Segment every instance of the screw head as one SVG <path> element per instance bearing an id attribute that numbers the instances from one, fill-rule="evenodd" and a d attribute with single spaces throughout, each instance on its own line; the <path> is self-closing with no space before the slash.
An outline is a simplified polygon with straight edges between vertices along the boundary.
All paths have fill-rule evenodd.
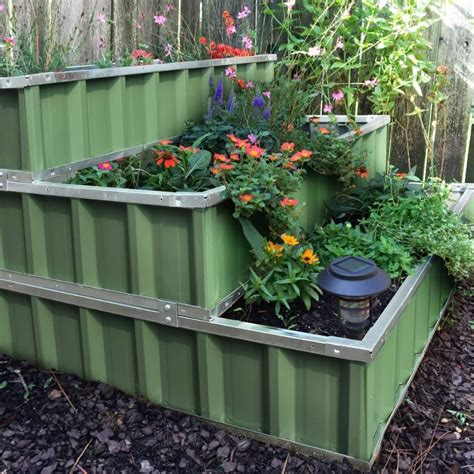
<path id="1" fill-rule="evenodd" d="M 171 323 L 172 320 L 171 317 L 167 316 L 165 319 L 165 322 L 170 323 Z"/>
<path id="2" fill-rule="evenodd" d="M 165 308 L 166 311 L 169 311 L 171 308 L 172 307 L 168 304 L 166 304 L 164 308 Z"/>

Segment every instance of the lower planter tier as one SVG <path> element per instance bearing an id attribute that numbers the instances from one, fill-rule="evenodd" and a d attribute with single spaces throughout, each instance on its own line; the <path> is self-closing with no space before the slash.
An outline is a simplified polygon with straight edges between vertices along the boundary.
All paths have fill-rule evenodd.
<path id="1" fill-rule="evenodd" d="M 44 297 L 30 296 L 26 288 L 13 290 L 12 281 L 0 281 L 0 351 L 21 359 L 27 359 L 40 366 L 75 373 L 84 378 L 103 381 L 130 393 L 139 394 L 158 404 L 232 426 L 275 437 L 351 458 L 359 467 L 367 467 L 376 454 L 391 415 L 400 402 L 435 330 L 452 286 L 440 261 L 430 258 L 414 276 L 408 278 L 379 319 L 361 342 L 276 329 L 218 318 L 211 321 L 199 321 L 183 317 L 177 320 L 177 327 L 92 309 L 89 300 L 78 298 L 78 305 L 66 304 Z"/>

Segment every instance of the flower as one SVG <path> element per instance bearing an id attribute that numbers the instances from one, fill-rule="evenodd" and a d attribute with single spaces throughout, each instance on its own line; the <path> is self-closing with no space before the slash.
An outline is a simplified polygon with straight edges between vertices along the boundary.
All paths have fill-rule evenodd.
<path id="1" fill-rule="evenodd" d="M 319 130 L 320 133 L 324 135 L 332 134 L 331 133 L 331 132 L 328 128 L 324 127 L 320 127 Z"/>
<path id="2" fill-rule="evenodd" d="M 360 178 L 364 179 L 368 178 L 368 172 L 366 168 L 365 167 L 361 167 L 355 170 L 355 174 L 359 176 Z"/>
<path id="3" fill-rule="evenodd" d="M 293 236 L 283 233 L 280 237 L 284 243 L 290 246 L 295 246 L 299 244 L 299 241 Z"/>
<path id="4" fill-rule="evenodd" d="M 340 36 L 337 40 L 335 47 L 335 50 L 340 49 L 344 49 L 344 45 L 343 41 L 341 37 Z"/>
<path id="5" fill-rule="evenodd" d="M 3 4 L 0 4 L 0 13 L 4 12 L 5 10 L 5 4 L 1 3 Z"/>
<path id="6" fill-rule="evenodd" d="M 105 39 L 102 37 L 99 38 L 99 43 L 98 45 L 99 49 L 105 49 L 106 45 Z"/>
<path id="7" fill-rule="evenodd" d="M 251 38 L 247 35 L 244 35 L 242 39 L 242 43 L 245 49 L 251 50 L 253 47 L 253 42 Z"/>
<path id="8" fill-rule="evenodd" d="M 179 147 L 181 151 L 195 153 L 199 151 L 199 148 L 191 147 L 193 146 L 188 146 L 180 145 Z"/>
<path id="9" fill-rule="evenodd" d="M 263 98 L 260 94 L 257 94 L 252 101 L 252 106 L 255 108 L 263 108 L 265 104 L 265 102 Z"/>
<path id="10" fill-rule="evenodd" d="M 235 166 L 231 164 L 221 164 L 220 167 L 220 169 L 225 170 L 231 170 L 235 168 Z"/>
<path id="11" fill-rule="evenodd" d="M 172 45 L 168 43 L 165 47 L 164 49 L 165 53 L 165 57 L 167 57 L 171 56 L 173 47 Z"/>
<path id="12" fill-rule="evenodd" d="M 246 82 L 242 79 L 238 79 L 237 82 L 238 87 L 240 87 L 242 89 L 246 89 L 247 87 Z"/>
<path id="13" fill-rule="evenodd" d="M 230 160 L 233 161 L 240 161 L 240 157 L 239 154 L 235 153 L 232 153 L 228 156 L 230 156 Z"/>
<path id="14" fill-rule="evenodd" d="M 402 179 L 406 177 L 407 175 L 407 173 L 399 172 L 395 174 L 396 177 Z"/>
<path id="15" fill-rule="evenodd" d="M 235 109 L 236 104 L 236 100 L 234 91 L 232 90 L 231 90 L 226 103 L 226 109 L 229 113 L 233 113 Z"/>
<path id="16" fill-rule="evenodd" d="M 441 64 L 437 66 L 436 71 L 438 74 L 443 75 L 447 75 L 449 71 L 449 68 L 446 66 Z"/>
<path id="17" fill-rule="evenodd" d="M 144 62 L 153 60 L 153 55 L 150 53 L 141 49 L 136 49 L 132 54 L 132 58 L 137 61 L 140 62 L 144 61 Z"/>
<path id="18" fill-rule="evenodd" d="M 295 6 L 296 2 L 296 0 L 287 0 L 287 1 L 283 3 L 287 6 L 288 13 L 290 13 L 294 6 Z"/>
<path id="19" fill-rule="evenodd" d="M 271 107 L 269 106 L 267 106 L 264 111 L 262 115 L 262 118 L 266 120 L 269 120 L 271 117 Z"/>
<path id="20" fill-rule="evenodd" d="M 171 140 L 167 139 L 163 139 L 159 141 L 159 144 L 162 145 L 167 146 L 165 145 L 170 145 L 174 142 Z"/>
<path id="21" fill-rule="evenodd" d="M 222 105 L 224 90 L 224 85 L 222 75 L 219 79 L 219 80 L 214 93 L 214 100 L 220 105 Z"/>
<path id="22" fill-rule="evenodd" d="M 224 10 L 222 14 L 222 17 L 225 18 L 230 18 L 231 16 L 230 12 L 226 10 Z"/>
<path id="23" fill-rule="evenodd" d="M 199 43 L 204 46 L 208 44 L 208 41 L 206 37 L 203 36 L 199 38 Z"/>
<path id="24" fill-rule="evenodd" d="M 97 14 L 97 21 L 100 23 L 105 24 L 107 22 L 107 18 L 104 12 L 102 11 Z"/>
<path id="25" fill-rule="evenodd" d="M 283 247 L 282 245 L 274 243 L 271 241 L 269 241 L 265 247 L 265 249 L 267 252 L 276 256 L 279 257 L 282 255 Z"/>
<path id="26" fill-rule="evenodd" d="M 224 163 L 226 162 L 230 162 L 230 159 L 224 154 L 215 153 L 213 157 L 214 159 L 214 161 L 219 161 Z"/>
<path id="27" fill-rule="evenodd" d="M 173 8 L 173 6 L 171 2 L 168 2 L 165 8 L 166 12 L 170 12 Z"/>
<path id="28" fill-rule="evenodd" d="M 0 39 L 5 43 L 11 46 L 15 46 L 16 44 L 16 39 L 10 36 L 5 36 Z"/>
<path id="29" fill-rule="evenodd" d="M 249 16 L 251 13 L 251 11 L 248 6 L 245 5 L 243 8 L 244 9 L 237 14 L 237 18 L 240 20 L 245 18 Z"/>
<path id="30" fill-rule="evenodd" d="M 308 50 L 308 56 L 312 57 L 321 56 L 321 55 L 323 52 L 323 51 L 320 46 L 313 46 L 315 47 L 310 47 Z"/>
<path id="31" fill-rule="evenodd" d="M 254 85 L 253 81 L 247 81 L 246 86 L 247 89 L 251 89 L 254 88 Z"/>
<path id="32" fill-rule="evenodd" d="M 165 15 L 159 14 L 154 16 L 154 22 L 159 25 L 161 26 L 165 24 L 167 21 L 167 19 Z"/>
<path id="33" fill-rule="evenodd" d="M 98 168 L 101 170 L 108 171 L 112 170 L 112 166 L 109 162 L 106 162 L 98 164 Z"/>
<path id="34" fill-rule="evenodd" d="M 259 158 L 263 155 L 264 151 L 263 149 L 255 145 L 248 147 L 245 150 L 246 155 L 251 158 Z"/>
<path id="35" fill-rule="evenodd" d="M 235 69 L 233 66 L 229 66 L 229 67 L 225 69 L 225 73 L 226 77 L 228 77 L 233 80 L 234 79 L 236 78 L 237 74 Z"/>
<path id="36" fill-rule="evenodd" d="M 298 199 L 296 199 L 285 197 L 285 198 L 281 200 L 279 204 L 280 204 L 281 207 L 294 207 L 298 205 L 299 203 Z"/>
<path id="37" fill-rule="evenodd" d="M 337 102 L 338 102 L 344 99 L 344 94 L 342 90 L 332 91 L 332 98 Z"/>
<path id="38" fill-rule="evenodd" d="M 333 105 L 329 104 L 325 104 L 323 108 L 323 112 L 326 113 L 332 113 L 333 109 Z"/>
<path id="39" fill-rule="evenodd" d="M 293 152 L 295 145 L 294 143 L 284 142 L 281 146 L 281 151 L 284 152 Z"/>
<path id="40" fill-rule="evenodd" d="M 171 152 L 165 151 L 155 151 L 156 157 L 157 155 L 156 164 L 159 166 L 163 165 L 167 169 L 172 167 L 176 167 L 176 166 L 179 162 L 178 158 L 173 154 Z"/>
<path id="41" fill-rule="evenodd" d="M 242 202 L 247 203 L 251 201 L 254 197 L 254 195 L 247 193 L 248 194 L 243 194 L 239 196 L 239 198 Z"/>
<path id="42" fill-rule="evenodd" d="M 268 99 L 272 98 L 271 97 L 271 93 L 270 91 L 266 91 L 261 94 Z"/>
<path id="43" fill-rule="evenodd" d="M 375 88 L 378 84 L 379 80 L 376 78 L 373 79 L 364 81 L 364 85 L 368 87 Z"/>
<path id="44" fill-rule="evenodd" d="M 237 137 L 233 134 L 228 134 L 227 137 L 235 144 L 236 148 L 240 148 L 241 149 L 249 147 L 249 141 L 246 139 L 241 139 Z"/>
<path id="45" fill-rule="evenodd" d="M 319 262 L 319 259 L 312 249 L 306 249 L 300 257 L 301 261 L 309 265 L 311 265 L 315 264 Z"/>
<path id="46" fill-rule="evenodd" d="M 252 133 L 247 136 L 247 137 L 251 144 L 254 145 L 258 142 L 258 137 L 254 134 Z"/>

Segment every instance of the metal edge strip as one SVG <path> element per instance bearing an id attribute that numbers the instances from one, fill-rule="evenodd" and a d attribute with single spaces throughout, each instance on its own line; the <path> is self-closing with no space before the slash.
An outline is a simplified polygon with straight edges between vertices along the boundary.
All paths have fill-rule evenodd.
<path id="1" fill-rule="evenodd" d="M 356 116 L 354 120 L 358 123 L 362 124 L 357 132 L 354 129 L 337 137 L 340 139 L 346 139 L 355 138 L 369 133 L 380 128 L 381 128 L 390 123 L 390 115 L 363 115 L 361 116 Z M 326 124 L 331 123 L 332 119 L 328 116 L 314 115 L 305 116 L 308 123 L 312 117 L 318 118 L 320 123 Z M 348 115 L 336 115 L 335 117 L 337 125 L 344 125 L 350 122 Z"/>
<path id="2" fill-rule="evenodd" d="M 55 72 L 9 77 L 0 77 L 0 90 L 5 89 L 22 89 L 27 87 L 75 81 L 107 78 L 164 72 L 206 68 L 232 65 L 247 64 L 266 62 L 275 62 L 278 56 L 274 54 L 263 54 L 254 56 L 242 57 L 236 57 L 220 59 L 211 59 L 139 66 L 120 67 L 99 69 L 91 65 L 91 69 L 84 69 L 88 66 L 80 66 L 83 68 L 71 69 L 60 72 Z"/>
<path id="3" fill-rule="evenodd" d="M 207 208 L 217 205 L 229 198 L 224 185 L 204 192 L 172 192 L 115 188 L 79 185 L 72 185 L 60 183 L 39 181 L 25 182 L 11 180 L 7 179 L 5 191 L 12 192 L 40 195 L 83 199 L 121 203 L 140 204 L 144 205 L 190 209 Z"/>

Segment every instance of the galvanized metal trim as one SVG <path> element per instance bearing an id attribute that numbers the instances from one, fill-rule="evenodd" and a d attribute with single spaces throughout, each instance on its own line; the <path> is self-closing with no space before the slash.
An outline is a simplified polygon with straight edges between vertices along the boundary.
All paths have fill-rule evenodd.
<path id="1" fill-rule="evenodd" d="M 57 183 L 39 181 L 27 182 L 15 181 L 7 179 L 5 191 L 11 192 L 82 199 L 122 203 L 139 204 L 152 206 L 171 207 L 191 209 L 212 207 L 219 204 L 228 198 L 225 186 L 221 186 L 204 192 L 170 192 L 113 188 Z"/>
<path id="2" fill-rule="evenodd" d="M 390 123 L 390 115 L 362 115 L 356 116 L 353 120 L 346 115 L 335 115 L 336 124 L 341 125 L 349 124 L 354 121 L 360 125 L 357 135 L 354 129 L 337 137 L 341 139 L 348 139 L 367 134 L 373 131 L 383 127 Z M 310 118 L 318 118 L 318 123 L 322 123 L 326 124 L 330 123 L 334 120 L 328 116 L 314 115 L 306 115 L 306 121 L 311 123 Z"/>
<path id="3" fill-rule="evenodd" d="M 11 77 L 4 77 L 0 78 L 0 89 L 22 89 L 27 87 L 66 82 L 85 80 L 89 80 L 154 73 L 185 70 L 234 65 L 267 62 L 273 62 L 277 60 L 277 56 L 272 54 L 243 57 L 238 57 L 219 59 L 213 59 L 162 64 L 156 64 L 140 66 L 117 67 L 113 68 L 101 69 L 91 65 L 87 70 L 85 65 L 78 68 L 69 68 L 61 72 L 53 72 Z"/>
<path id="4" fill-rule="evenodd" d="M 7 189 L 7 185 L 8 173 L 5 171 L 7 170 L 0 170 L 0 191 L 6 191 Z"/>

